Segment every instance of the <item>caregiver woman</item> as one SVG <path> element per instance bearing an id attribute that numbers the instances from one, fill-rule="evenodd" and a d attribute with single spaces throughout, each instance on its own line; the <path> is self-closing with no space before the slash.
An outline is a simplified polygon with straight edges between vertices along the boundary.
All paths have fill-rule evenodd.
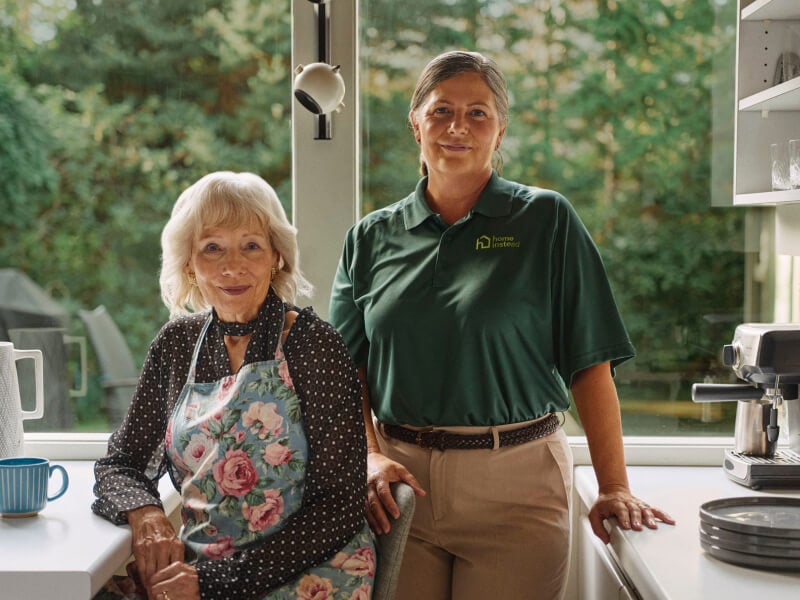
<path id="1" fill-rule="evenodd" d="M 600 493 L 590 512 L 591 527 L 603 541 L 610 539 L 602 521 L 615 516 L 624 529 L 656 528 L 656 519 L 673 524 L 671 517 L 631 495 L 625 467 L 618 400 L 611 369 L 635 353 L 619 315 L 598 251 L 571 205 L 557 192 L 525 186 L 500 178 L 491 165 L 509 120 L 505 81 L 494 62 L 477 53 L 451 52 L 435 57 L 423 70 L 411 100 L 410 123 L 421 152 L 421 181 L 407 198 L 366 216 L 348 232 L 333 288 L 330 321 L 340 330 L 362 373 L 365 419 L 368 441 L 368 520 L 375 531 L 386 532 L 399 512 L 388 485 L 401 479 L 415 487 L 419 497 L 400 577 L 398 599 L 555 599 L 563 596 L 568 570 L 572 457 L 558 414 L 568 410 L 570 389 L 587 437 Z"/>
<path id="2" fill-rule="evenodd" d="M 94 511 L 117 524 L 131 524 L 137 581 L 113 580 L 100 597 L 147 597 L 151 600 L 242 599 L 284 599 L 330 597 L 369 600 L 375 565 L 373 538 L 364 515 L 366 453 L 357 373 L 339 334 L 309 308 L 301 310 L 291 303 L 296 293 L 311 290 L 299 269 L 295 227 L 291 226 L 273 189 L 262 178 L 250 173 L 219 172 L 206 175 L 180 195 L 162 234 L 161 292 L 172 317 L 152 342 L 126 419 L 110 439 L 107 457 L 97 462 Z M 182 497 L 182 527 L 178 537 L 161 507 L 156 481 L 167 470 Z"/>

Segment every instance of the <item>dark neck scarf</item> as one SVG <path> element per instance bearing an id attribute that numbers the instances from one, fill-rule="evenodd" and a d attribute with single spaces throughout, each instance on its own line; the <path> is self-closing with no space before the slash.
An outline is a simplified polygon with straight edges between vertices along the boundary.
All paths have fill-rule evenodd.
<path id="1" fill-rule="evenodd" d="M 220 329 L 225 336 L 246 336 L 254 331 L 259 320 L 258 316 L 256 318 L 245 323 L 235 322 L 228 322 L 218 321 Z"/>
<path id="2" fill-rule="evenodd" d="M 258 313 L 255 318 L 247 322 L 225 322 L 221 320 L 215 310 L 212 308 L 214 319 L 222 334 L 226 336 L 243 336 L 248 335 L 254 332 L 259 322 L 266 318 L 266 310 L 268 302 L 265 301 L 260 308 Z"/>

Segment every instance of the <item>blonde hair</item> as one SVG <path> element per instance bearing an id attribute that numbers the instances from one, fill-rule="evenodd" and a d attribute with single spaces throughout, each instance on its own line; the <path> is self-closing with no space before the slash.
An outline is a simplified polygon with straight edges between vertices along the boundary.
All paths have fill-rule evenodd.
<path id="1" fill-rule="evenodd" d="M 497 64 L 491 59 L 477 52 L 457 51 L 450 51 L 438 55 L 427 64 L 418 78 L 410 103 L 410 111 L 415 112 L 420 108 L 432 91 L 438 87 L 443 82 L 466 73 L 479 73 L 494 97 L 501 125 L 508 123 L 509 101 L 506 81 Z M 495 152 L 494 163 L 495 168 L 500 169 L 502 165 L 502 157 L 499 152 Z M 428 174 L 427 166 L 420 154 L 420 173 L 423 177 Z"/>
<path id="2" fill-rule="evenodd" d="M 288 220 L 276 193 L 268 183 L 254 173 L 222 171 L 207 174 L 185 190 L 177 200 L 161 235 L 162 256 L 159 282 L 163 301 L 173 317 L 210 308 L 197 287 L 190 283 L 186 268 L 190 261 L 194 241 L 204 229 L 221 226 L 234 228 L 254 221 L 260 224 L 273 249 L 280 256 L 279 269 L 270 285 L 284 302 L 293 302 L 297 294 L 310 296 L 313 288 L 300 271 L 296 229 Z"/>

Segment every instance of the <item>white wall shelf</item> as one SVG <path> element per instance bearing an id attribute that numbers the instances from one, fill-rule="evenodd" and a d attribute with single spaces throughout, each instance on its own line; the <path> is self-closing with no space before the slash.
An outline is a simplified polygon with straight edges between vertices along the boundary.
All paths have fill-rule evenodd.
<path id="1" fill-rule="evenodd" d="M 773 206 L 777 204 L 800 202 L 800 189 L 794 190 L 774 191 L 755 193 L 736 194 L 734 198 L 734 206 Z"/>
<path id="2" fill-rule="evenodd" d="M 739 18 L 737 24 L 736 65 L 736 92 L 733 206 L 768 206 L 800 202 L 800 190 L 771 191 L 770 144 L 800 138 L 800 77 L 774 85 L 776 65 L 792 37 L 800 33 L 800 0 L 738 0 Z"/>
<path id="3" fill-rule="evenodd" d="M 741 10 L 741 19 L 758 21 L 769 20 L 785 20 L 797 18 L 798 6 L 797 0 L 756 0 Z"/>
<path id="4" fill-rule="evenodd" d="M 767 89 L 747 97 L 739 101 L 739 111 L 800 111 L 800 76 L 793 79 Z"/>

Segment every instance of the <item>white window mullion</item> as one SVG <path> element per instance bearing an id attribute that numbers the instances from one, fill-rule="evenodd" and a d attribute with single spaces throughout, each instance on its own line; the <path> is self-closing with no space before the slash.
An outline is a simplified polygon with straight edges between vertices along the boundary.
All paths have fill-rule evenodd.
<path id="1" fill-rule="evenodd" d="M 301 267 L 316 289 L 311 304 L 319 315 L 327 319 L 330 291 L 345 233 L 358 217 L 359 195 L 359 147 L 360 142 L 358 76 L 358 0 L 337 0 L 324 3 L 330 18 L 329 43 L 331 65 L 340 65 L 346 89 L 343 110 L 331 115 L 331 140 L 314 139 L 317 133 L 317 118 L 294 99 L 292 113 L 292 133 L 293 221 L 299 232 Z M 318 62 L 316 4 L 308 0 L 292 0 L 292 67 Z"/>

